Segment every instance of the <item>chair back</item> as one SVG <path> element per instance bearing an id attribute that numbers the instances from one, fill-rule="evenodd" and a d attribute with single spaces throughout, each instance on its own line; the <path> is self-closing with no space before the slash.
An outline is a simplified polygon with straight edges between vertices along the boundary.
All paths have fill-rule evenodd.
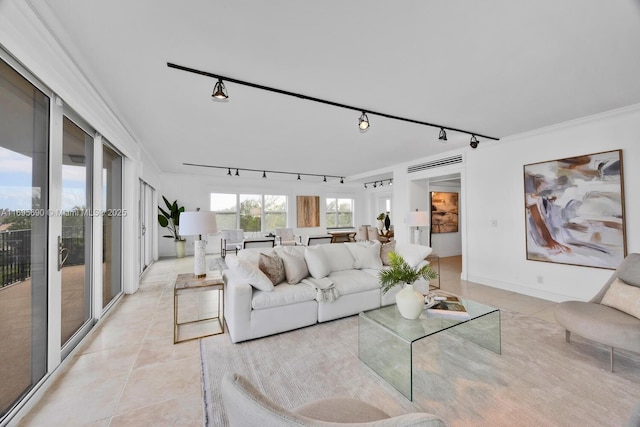
<path id="1" fill-rule="evenodd" d="M 251 239 L 249 240 L 244 240 L 243 243 L 243 249 L 260 247 L 264 247 L 273 248 L 275 243 L 274 239 Z"/>
<path id="2" fill-rule="evenodd" d="M 307 246 L 322 244 L 328 244 L 332 243 L 333 236 L 329 235 L 325 235 L 327 236 L 309 236 L 307 243 Z"/>
<path id="3" fill-rule="evenodd" d="M 368 240 L 368 229 L 369 225 L 363 225 L 359 226 L 358 231 L 355 237 L 356 242 L 357 241 L 364 241 Z"/>
<path id="4" fill-rule="evenodd" d="M 640 253 L 632 253 L 627 256 L 617 268 L 610 278 L 596 296 L 593 297 L 590 302 L 600 303 L 609 287 L 614 280 L 619 277 L 625 283 L 633 286 L 640 287 Z"/>
<path id="5" fill-rule="evenodd" d="M 241 243 L 244 239 L 244 230 L 240 229 L 235 229 L 237 230 L 221 230 L 222 239 L 224 239 L 225 240 L 227 244 L 237 243 Z"/>

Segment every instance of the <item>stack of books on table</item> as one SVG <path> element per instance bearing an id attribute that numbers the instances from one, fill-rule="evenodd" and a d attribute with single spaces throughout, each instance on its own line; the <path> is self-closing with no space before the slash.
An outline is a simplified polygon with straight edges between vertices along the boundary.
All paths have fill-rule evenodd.
<path id="1" fill-rule="evenodd" d="M 470 316 L 465 307 L 462 301 L 458 296 L 446 295 L 437 295 L 426 302 L 427 314 L 432 315 L 461 319 L 468 319 Z"/>

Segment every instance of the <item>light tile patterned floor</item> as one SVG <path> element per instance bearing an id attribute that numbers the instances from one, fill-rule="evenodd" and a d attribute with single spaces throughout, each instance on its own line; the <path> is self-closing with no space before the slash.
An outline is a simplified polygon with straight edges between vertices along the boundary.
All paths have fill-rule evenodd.
<path id="1" fill-rule="evenodd" d="M 198 339 L 173 345 L 173 282 L 177 274 L 192 271 L 193 259 L 189 257 L 180 260 L 172 259 L 158 261 L 151 266 L 142 279 L 139 291 L 133 295 L 127 295 L 95 332 L 45 396 L 21 422 L 20 426 L 201 426 L 203 422 L 199 350 Z M 555 303 L 515 293 L 460 280 L 461 257 L 441 258 L 441 289 L 461 295 L 501 308 L 513 310 L 549 321 L 554 321 L 552 310 Z M 199 302 L 185 301 L 195 307 Z"/>

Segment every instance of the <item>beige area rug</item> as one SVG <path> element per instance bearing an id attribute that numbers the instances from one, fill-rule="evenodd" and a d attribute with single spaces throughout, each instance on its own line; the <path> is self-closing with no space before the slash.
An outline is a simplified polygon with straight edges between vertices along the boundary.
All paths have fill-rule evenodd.
<path id="1" fill-rule="evenodd" d="M 614 374 L 609 371 L 609 353 L 607 348 L 575 336 L 570 344 L 565 343 L 563 329 L 556 324 L 502 310 L 502 354 L 499 355 L 445 332 L 418 342 L 414 346 L 414 402 L 408 400 L 360 361 L 357 356 L 358 317 L 354 316 L 244 343 L 232 344 L 227 334 L 201 339 L 201 350 L 205 404 L 205 421 L 207 426 L 225 426 L 227 422 L 219 391 L 220 380 L 225 372 L 237 372 L 245 376 L 265 394 L 284 408 L 292 408 L 315 399 L 340 396 L 355 397 L 370 403 L 393 415 L 418 411 L 434 413 L 453 426 L 622 426 L 628 420 L 640 398 L 640 355 L 624 352 L 616 353 Z"/>

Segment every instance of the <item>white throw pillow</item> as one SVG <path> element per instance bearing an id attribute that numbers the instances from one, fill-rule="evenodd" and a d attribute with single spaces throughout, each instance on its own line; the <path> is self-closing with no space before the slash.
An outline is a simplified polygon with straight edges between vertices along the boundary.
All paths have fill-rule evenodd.
<path id="1" fill-rule="evenodd" d="M 354 259 L 344 243 L 339 243 L 335 244 L 328 244 L 320 245 L 324 251 L 329 263 L 330 271 L 333 272 L 353 269 Z"/>
<path id="2" fill-rule="evenodd" d="M 278 252 L 284 264 L 287 283 L 291 285 L 295 285 L 308 276 L 309 272 L 304 257 L 303 253 L 295 250 L 282 250 Z"/>
<path id="3" fill-rule="evenodd" d="M 309 272 L 313 278 L 318 279 L 324 278 L 331 273 L 329 262 L 325 253 L 321 245 L 313 245 L 305 248 L 304 256 Z"/>
<path id="4" fill-rule="evenodd" d="M 413 268 L 417 266 L 421 262 L 432 252 L 432 248 L 427 246 L 412 244 L 408 244 L 397 244 L 395 252 L 399 255 Z"/>
<path id="5" fill-rule="evenodd" d="M 616 278 L 611 284 L 609 288 L 603 297 L 601 304 L 615 308 L 637 318 L 640 318 L 640 287 L 629 285 L 618 278 Z"/>
<path id="6" fill-rule="evenodd" d="M 238 275 L 241 280 L 245 281 L 258 290 L 267 291 L 271 291 L 275 288 L 273 284 L 267 275 L 266 275 L 256 266 L 247 261 L 244 260 L 237 257 L 228 257 L 226 262 L 228 266 L 234 273 Z"/>
<path id="7" fill-rule="evenodd" d="M 368 242 L 346 243 L 345 244 L 355 260 L 353 266 L 356 269 L 382 269 L 382 262 L 380 256 L 380 241 L 375 241 L 373 242 Z"/>

